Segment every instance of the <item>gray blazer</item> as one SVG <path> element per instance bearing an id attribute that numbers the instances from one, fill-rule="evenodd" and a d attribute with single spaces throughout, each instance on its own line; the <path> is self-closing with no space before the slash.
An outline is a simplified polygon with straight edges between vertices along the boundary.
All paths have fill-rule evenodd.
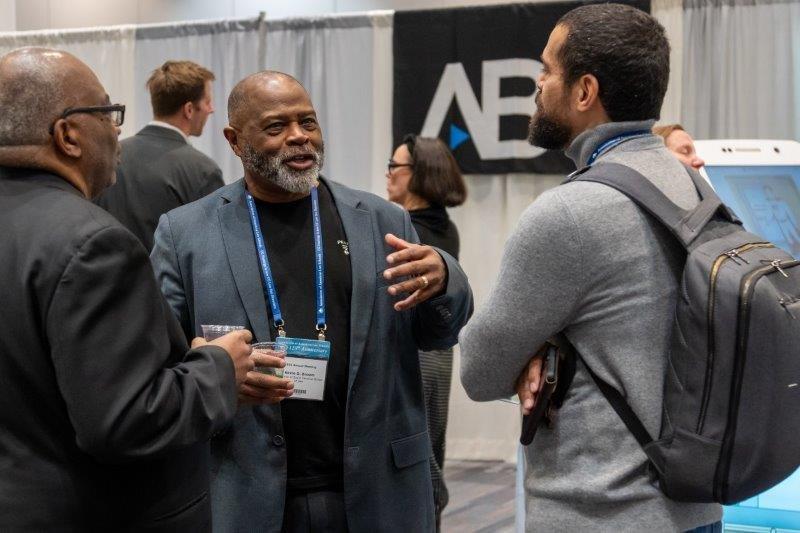
<path id="1" fill-rule="evenodd" d="M 448 270 L 447 292 L 408 311 L 398 312 L 392 308 L 397 298 L 388 294 L 382 272 L 386 267 L 385 256 L 392 251 L 384 242 L 384 234 L 391 232 L 408 241 L 419 242 L 406 212 L 376 196 L 327 181 L 348 239 L 353 278 L 348 393 L 344 441 L 344 489 L 348 524 L 350 531 L 434 531 L 433 501 L 428 460 L 431 454 L 425 415 L 417 350 L 441 349 L 455 345 L 458 333 L 472 312 L 472 295 L 465 275 L 453 257 L 440 251 Z M 201 324 L 240 324 L 252 329 L 256 340 L 269 340 L 267 310 L 244 192 L 243 179 L 194 203 L 169 212 L 159 221 L 151 258 L 161 287 L 189 338 L 199 333 Z M 286 454 L 280 406 L 240 407 L 233 426 L 212 441 L 213 468 L 212 499 L 214 531 L 281 531 L 286 483 Z"/>
<path id="2" fill-rule="evenodd" d="M 121 161 L 117 168 L 117 181 L 94 201 L 109 212 L 127 228 L 138 237 L 148 251 L 152 249 L 154 232 L 160 216 L 170 210 L 201 198 L 224 185 L 221 170 L 210 158 L 190 145 L 179 132 L 155 125 L 147 125 L 135 135 L 121 142 Z"/>

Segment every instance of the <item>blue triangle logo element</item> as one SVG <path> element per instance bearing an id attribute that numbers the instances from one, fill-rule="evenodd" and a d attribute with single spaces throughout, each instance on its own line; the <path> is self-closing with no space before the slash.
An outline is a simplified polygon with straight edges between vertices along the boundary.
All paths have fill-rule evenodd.
<path id="1" fill-rule="evenodd" d="M 451 150 L 454 150 L 463 143 L 470 138 L 469 133 L 458 127 L 452 124 L 450 126 L 450 141 L 449 145 Z"/>

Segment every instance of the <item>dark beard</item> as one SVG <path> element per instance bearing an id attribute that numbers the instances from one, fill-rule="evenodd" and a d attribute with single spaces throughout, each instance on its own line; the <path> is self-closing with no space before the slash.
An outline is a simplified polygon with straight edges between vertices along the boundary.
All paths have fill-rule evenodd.
<path id="1" fill-rule="evenodd" d="M 530 122 L 527 141 L 532 145 L 551 150 L 564 150 L 569 143 L 571 138 L 571 132 L 568 126 L 554 118 L 551 118 L 543 109 L 541 105 L 541 90 L 537 89 L 535 100 L 537 110 Z"/>
<path id="2" fill-rule="evenodd" d="M 546 115 L 539 109 L 531 120 L 528 133 L 528 142 L 532 145 L 551 150 L 562 150 L 569 144 L 571 137 L 571 131 L 566 125 L 551 118 Z"/>

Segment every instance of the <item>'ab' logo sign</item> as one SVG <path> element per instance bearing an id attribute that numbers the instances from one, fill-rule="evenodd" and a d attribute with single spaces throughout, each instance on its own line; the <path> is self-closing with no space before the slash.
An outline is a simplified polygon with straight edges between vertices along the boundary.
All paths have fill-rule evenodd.
<path id="1" fill-rule="evenodd" d="M 543 64 L 528 58 L 482 61 L 481 92 L 480 103 L 473 91 L 462 63 L 451 63 L 446 65 L 427 113 L 420 134 L 427 137 L 439 137 L 443 125 L 449 122 L 448 117 L 451 106 L 456 103 L 462 115 L 465 130 L 450 121 L 448 143 L 452 151 L 471 138 L 480 160 L 485 161 L 517 158 L 530 160 L 545 151 L 531 145 L 524 139 L 511 138 L 506 140 L 501 137 L 501 117 L 508 116 L 527 117 L 535 112 L 534 92 L 527 96 L 501 96 L 501 83 L 502 79 L 529 78 L 534 85 Z"/>
<path id="2" fill-rule="evenodd" d="M 563 174 L 575 168 L 561 152 L 544 151 L 529 145 L 526 140 L 530 118 L 535 112 L 535 83 L 542 66 L 539 59 L 552 30 L 563 15 L 584 2 L 554 2 L 517 4 L 416 11 L 397 11 L 394 16 L 394 86 L 393 133 L 395 147 L 407 132 L 441 138 L 451 149 L 464 173 L 495 174 L 514 172 Z M 642 9 L 649 12 L 649 0 L 616 0 Z"/>

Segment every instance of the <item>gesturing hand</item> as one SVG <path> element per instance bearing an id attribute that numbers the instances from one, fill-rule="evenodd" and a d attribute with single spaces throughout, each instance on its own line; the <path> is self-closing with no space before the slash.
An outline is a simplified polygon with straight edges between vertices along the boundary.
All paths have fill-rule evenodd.
<path id="1" fill-rule="evenodd" d="M 408 294 L 409 296 L 394 305 L 395 310 L 400 311 L 411 308 L 423 302 L 440 293 L 444 290 L 447 272 L 445 264 L 441 256 L 432 247 L 410 243 L 399 238 L 392 234 L 386 234 L 385 239 L 386 243 L 396 250 L 387 256 L 386 260 L 390 267 L 383 271 L 384 279 L 391 280 L 411 275 L 410 279 L 389 286 L 387 290 L 391 295 Z"/>

